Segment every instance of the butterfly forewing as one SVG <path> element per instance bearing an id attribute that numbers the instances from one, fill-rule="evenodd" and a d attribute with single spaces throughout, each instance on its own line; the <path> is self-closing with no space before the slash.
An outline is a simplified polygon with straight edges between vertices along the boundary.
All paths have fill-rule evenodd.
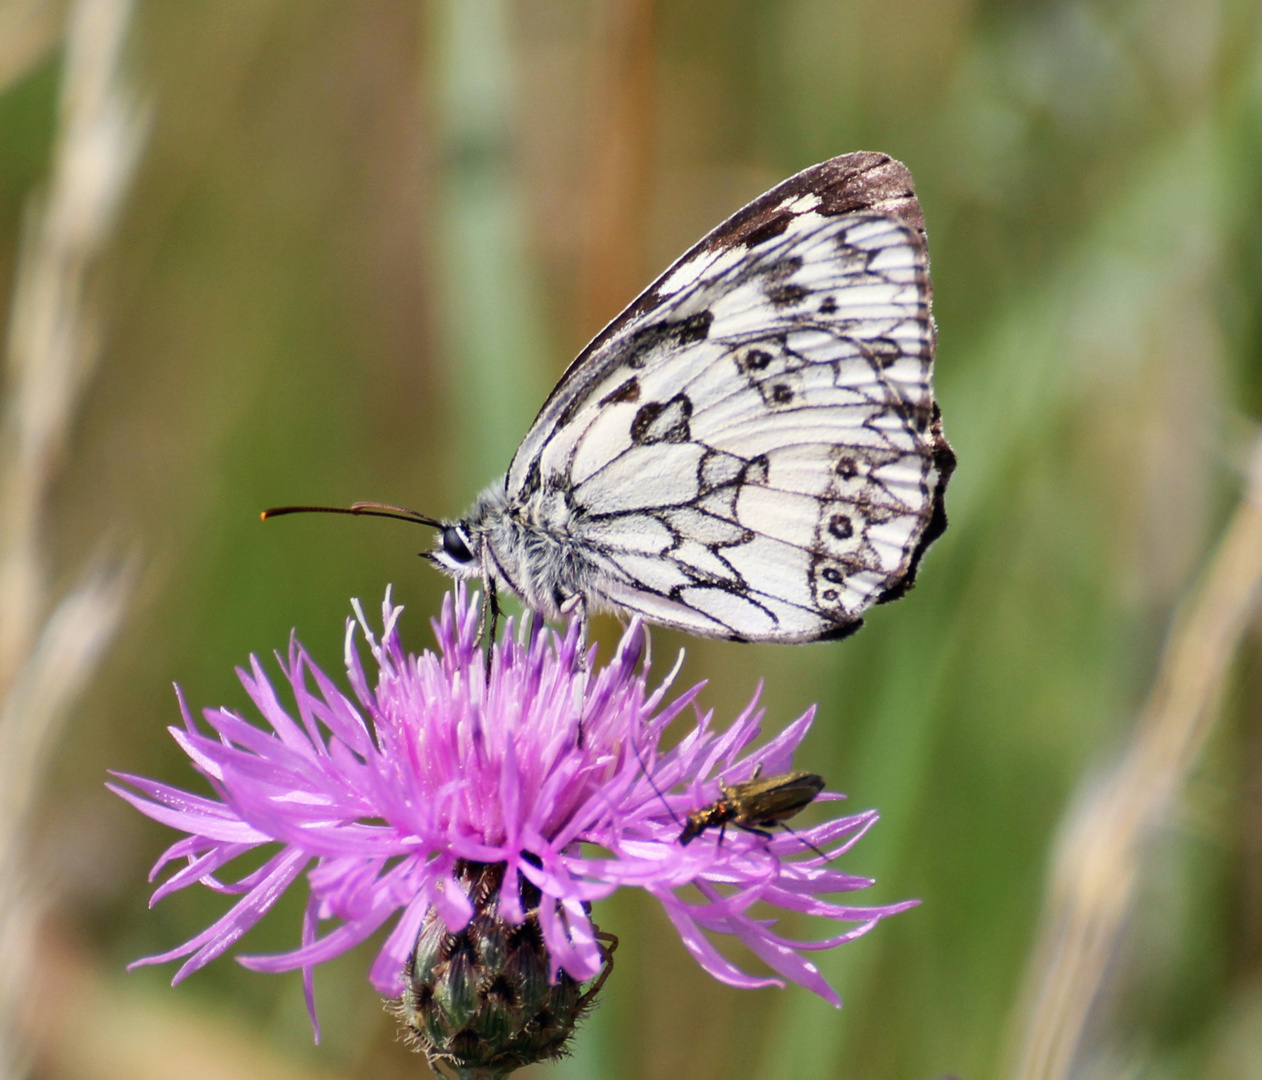
<path id="1" fill-rule="evenodd" d="M 927 255 L 918 207 L 906 169 L 882 155 L 856 154 L 824 163 L 786 181 L 721 225 L 672 266 L 571 365 L 516 454 L 507 482 L 507 497 L 525 516 L 560 530 L 596 571 L 598 602 L 699 634 L 757 640 L 798 641 L 843 635 L 858 627 L 863 610 L 908 588 L 924 550 L 945 524 L 941 495 L 954 460 L 939 430 L 931 386 L 934 337 Z"/>

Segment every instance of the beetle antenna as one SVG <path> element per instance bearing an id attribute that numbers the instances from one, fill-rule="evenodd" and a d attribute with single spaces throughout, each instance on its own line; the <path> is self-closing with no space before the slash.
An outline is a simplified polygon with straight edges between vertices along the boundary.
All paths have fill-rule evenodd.
<path id="1" fill-rule="evenodd" d="M 785 822 L 781 821 L 776 823 L 785 831 L 793 836 L 822 859 L 828 861 L 829 857 L 822 851 L 808 840 L 800 833 L 788 826 Z"/>
<path id="2" fill-rule="evenodd" d="M 357 502 L 348 507 L 335 507 L 311 505 L 300 505 L 276 507 L 263 510 L 260 516 L 263 521 L 280 516 L 299 513 L 321 513 L 384 517 L 407 521 L 435 528 L 444 528 L 443 523 L 435 518 L 410 509 L 376 502 Z"/>
<path id="3" fill-rule="evenodd" d="M 642 769 L 645 778 L 676 824 L 683 830 L 685 826 L 668 802 L 660 788 L 656 784 L 644 759 L 640 753 L 639 747 L 633 741 L 629 741 L 634 753 Z"/>

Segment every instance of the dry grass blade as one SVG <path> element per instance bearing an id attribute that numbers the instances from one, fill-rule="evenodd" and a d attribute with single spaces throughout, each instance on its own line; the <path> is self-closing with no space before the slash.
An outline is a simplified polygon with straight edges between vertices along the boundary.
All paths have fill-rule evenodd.
<path id="1" fill-rule="evenodd" d="M 1019 1047 L 1010 1075 L 1016 1080 L 1060 1080 L 1070 1074 L 1087 1017 L 1134 902 L 1148 844 L 1169 813 L 1217 717 L 1226 674 L 1262 592 L 1262 438 L 1255 444 L 1247 490 L 1199 586 L 1185 603 L 1174 624 L 1153 689 L 1121 761 L 1110 772 L 1087 785 L 1067 812 L 1054 856 L 1049 887 L 1023 999 Z"/>
<path id="2" fill-rule="evenodd" d="M 25 866 L 25 831 L 46 762 L 72 704 L 89 680 L 119 625 L 130 590 L 131 573 L 120 567 L 90 572 L 84 582 L 63 598 L 47 621 L 0 712 L 0 1019 L 10 1036 L 0 1046 L 11 1054 L 16 1040 L 13 1034 L 26 999 L 37 927 L 45 905 Z M 20 1075 L 20 1062 L 0 1057 L 0 1076 Z"/>
<path id="3" fill-rule="evenodd" d="M 24 77 L 44 59 L 56 43 L 63 12 L 63 5 L 52 0 L 0 0 L 0 94 Z"/>
<path id="4" fill-rule="evenodd" d="M 0 694 L 7 689 L 36 635 L 38 623 L 48 605 L 42 559 L 41 517 L 50 477 L 61 454 L 82 388 L 96 355 L 95 336 L 83 302 L 86 274 L 106 239 L 141 145 L 145 120 L 118 84 L 118 66 L 131 6 L 130 0 L 79 0 L 71 14 L 59 108 L 59 124 L 49 191 L 28 209 L 13 296 L 7 345 L 8 389 L 0 436 L 0 597 L 6 615 L 0 623 Z"/>
<path id="5" fill-rule="evenodd" d="M 71 10 L 66 39 L 56 141 L 48 192 L 29 206 L 19 255 L 7 340 L 7 395 L 0 427 L 0 1080 L 22 1075 L 25 1069 L 18 1038 L 18 1011 L 27 990 L 33 932 L 41 912 L 40 895 L 27 868 L 25 828 L 39 790 L 44 765 L 75 700 L 92 675 L 121 618 L 131 575 L 117 567 L 89 569 L 59 602 L 51 596 L 43 526 L 49 489 L 96 355 L 97 333 L 84 303 L 87 274 L 103 248 L 139 152 L 145 122 L 120 83 L 120 59 L 131 12 L 131 0 L 79 0 Z"/>
<path id="6" fill-rule="evenodd" d="M 61 719 L 84 687 L 118 625 L 129 590 L 131 574 L 119 566 L 89 572 L 85 581 L 63 598 L 47 620 L 12 689 L 0 709 L 0 865 L 3 861 L 10 836 L 21 824 L 37 792 L 37 786 Z"/>

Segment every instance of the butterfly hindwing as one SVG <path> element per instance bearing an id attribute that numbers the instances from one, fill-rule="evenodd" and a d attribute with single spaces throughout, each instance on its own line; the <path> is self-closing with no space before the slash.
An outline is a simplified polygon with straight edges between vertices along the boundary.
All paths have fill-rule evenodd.
<path id="1" fill-rule="evenodd" d="M 507 479 L 507 497 L 529 515 L 564 524 L 568 541 L 593 564 L 606 603 L 694 633 L 762 640 L 799 641 L 841 635 L 857 627 L 863 610 L 906 589 L 923 550 L 944 524 L 941 497 L 953 460 L 938 428 L 930 381 L 934 344 L 927 256 L 918 209 L 905 168 L 881 154 L 837 158 L 791 178 L 721 225 L 672 266 L 573 363 L 522 443 Z"/>

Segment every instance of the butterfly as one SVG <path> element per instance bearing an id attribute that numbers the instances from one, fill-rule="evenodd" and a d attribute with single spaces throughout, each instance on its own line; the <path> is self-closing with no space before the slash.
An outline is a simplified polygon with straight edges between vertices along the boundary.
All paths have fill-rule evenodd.
<path id="1" fill-rule="evenodd" d="M 944 437 L 931 383 L 936 338 L 923 216 L 907 167 L 884 154 L 859 151 L 816 164 L 780 183 L 715 228 L 665 271 L 578 355 L 545 402 L 503 476 L 481 492 L 464 518 L 442 521 L 402 508 L 366 502 L 334 511 L 404 517 L 439 529 L 431 561 L 455 578 L 485 581 L 494 623 L 496 589 L 505 587 L 546 618 L 610 610 L 702 636 L 773 643 L 843 638 L 857 630 L 868 607 L 898 598 L 912 585 L 925 550 L 945 529 L 944 492 L 956 460 Z M 283 506 L 263 515 L 332 508 Z"/>

